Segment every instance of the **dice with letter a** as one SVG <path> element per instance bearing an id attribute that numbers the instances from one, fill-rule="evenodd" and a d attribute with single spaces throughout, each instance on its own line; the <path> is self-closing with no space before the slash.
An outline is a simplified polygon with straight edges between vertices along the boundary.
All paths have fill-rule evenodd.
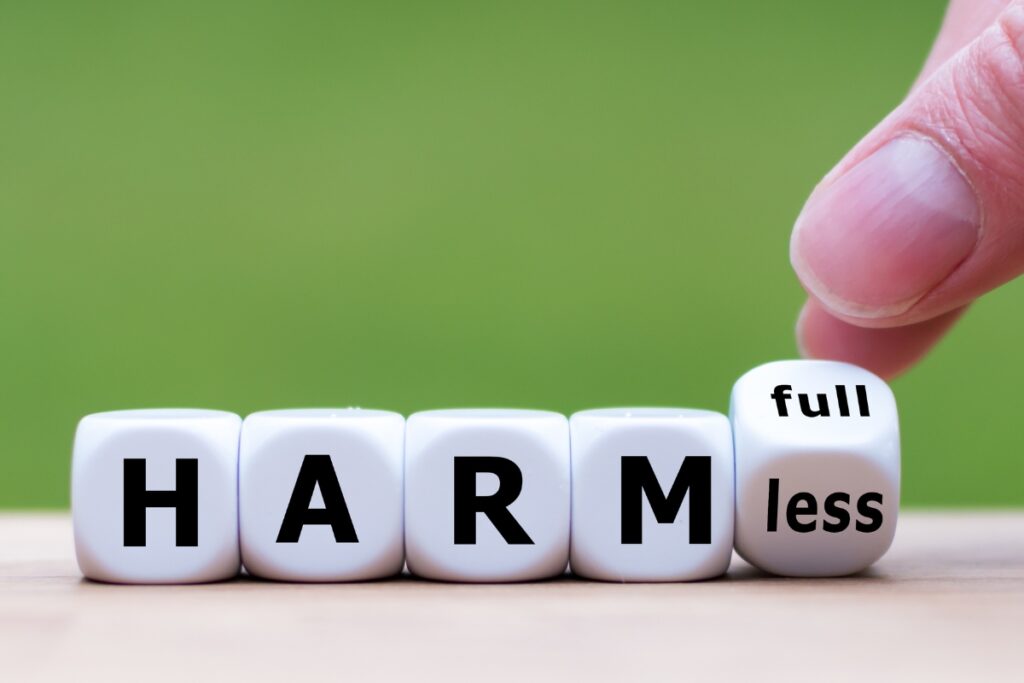
<path id="1" fill-rule="evenodd" d="M 391 411 L 353 409 L 304 409 L 268 411 L 251 414 L 243 422 L 239 462 L 239 512 L 242 559 L 247 572 L 260 577 L 288 581 L 352 581 L 382 578 L 399 573 L 403 565 L 403 475 L 404 417 Z"/>

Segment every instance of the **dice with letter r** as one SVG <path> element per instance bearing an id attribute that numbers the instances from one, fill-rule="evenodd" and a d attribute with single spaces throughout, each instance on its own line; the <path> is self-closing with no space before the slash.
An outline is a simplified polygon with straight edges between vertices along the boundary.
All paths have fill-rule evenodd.
<path id="1" fill-rule="evenodd" d="M 727 417 L 713 411 L 666 408 L 593 409 L 576 413 L 570 418 L 573 480 L 571 566 L 573 573 L 588 578 L 621 582 L 698 580 L 719 576 L 727 570 L 732 553 L 734 524 L 734 466 L 731 429 Z"/>
<path id="2" fill-rule="evenodd" d="M 743 558 L 760 569 L 779 575 L 803 577 L 848 575 L 866 569 L 887 551 L 895 533 L 900 495 L 900 447 L 897 409 L 892 391 L 882 379 L 857 366 L 833 361 L 799 360 L 768 363 L 749 371 L 736 382 L 732 392 L 731 407 L 736 465 L 736 549 Z"/>
<path id="3" fill-rule="evenodd" d="M 463 582 L 498 582 L 535 580 L 563 574 L 568 562 L 570 531 L 570 443 L 567 417 L 547 411 L 474 409 L 425 411 L 411 415 L 407 421 L 405 494 L 407 563 L 410 572 L 426 578 Z"/>
<path id="4" fill-rule="evenodd" d="M 235 414 L 213 410 L 151 409 L 90 414 L 81 420 L 76 431 L 72 464 L 72 515 L 77 562 L 86 578 L 119 583 L 194 583 L 227 579 L 236 576 L 240 569 L 237 508 L 237 456 L 241 419 Z"/>

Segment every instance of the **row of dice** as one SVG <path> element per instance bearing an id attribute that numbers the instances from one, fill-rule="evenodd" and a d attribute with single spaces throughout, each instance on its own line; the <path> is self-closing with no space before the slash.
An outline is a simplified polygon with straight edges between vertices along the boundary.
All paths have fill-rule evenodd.
<path id="1" fill-rule="evenodd" d="M 587 410 L 573 415 L 521 410 L 445 410 L 416 413 L 406 420 L 398 413 L 357 409 L 268 411 L 247 416 L 203 410 L 140 410 L 93 414 L 79 422 L 73 455 L 72 500 L 76 553 L 82 573 L 96 580 L 133 583 L 202 582 L 236 577 L 242 564 L 251 575 L 286 581 L 355 581 L 392 576 L 406 565 L 413 574 L 432 579 L 473 582 L 532 580 L 559 575 L 569 566 L 578 576 L 609 581 L 681 581 L 711 578 L 726 572 L 734 547 L 749 562 L 771 573 L 793 576 L 836 576 L 863 570 L 887 551 L 895 530 L 899 492 L 899 437 L 894 397 L 884 381 L 853 365 L 818 361 L 782 361 L 748 371 L 734 386 L 729 417 L 712 411 L 660 408 Z"/>

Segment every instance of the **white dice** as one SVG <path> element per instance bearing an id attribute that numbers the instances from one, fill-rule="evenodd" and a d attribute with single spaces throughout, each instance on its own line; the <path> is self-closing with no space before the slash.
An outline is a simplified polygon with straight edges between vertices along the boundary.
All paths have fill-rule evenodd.
<path id="1" fill-rule="evenodd" d="M 243 423 L 239 463 L 239 514 L 243 565 L 249 573 L 261 577 L 287 581 L 350 581 L 383 578 L 400 572 L 403 565 L 403 478 L 404 418 L 397 413 L 362 409 L 307 409 L 259 412 L 248 416 Z"/>
<path id="2" fill-rule="evenodd" d="M 252 575 L 282 581 L 337 582 L 386 578 L 407 569 L 424 578 L 460 582 L 514 582 L 555 577 L 570 569 L 583 578 L 625 582 L 689 581 L 718 577 L 727 571 L 733 547 L 750 563 L 768 572 L 788 576 L 837 576 L 860 572 L 882 557 L 894 538 L 900 495 L 899 428 L 894 396 L 883 380 L 856 366 L 828 361 L 781 361 L 754 368 L 733 387 L 729 417 L 710 411 L 669 408 L 624 408 L 581 411 L 570 418 L 547 411 L 469 409 L 420 412 L 406 420 L 395 412 L 354 409 L 277 410 L 252 414 L 243 422 L 236 414 L 207 410 L 137 410 L 93 414 L 79 422 L 73 453 L 72 506 L 76 556 L 84 576 L 101 581 L 131 583 L 192 583 L 228 579 L 244 568 Z"/>
<path id="3" fill-rule="evenodd" d="M 570 534 L 570 450 L 568 421 L 563 415 L 543 411 L 481 410 L 428 411 L 414 414 L 408 419 L 406 437 L 406 549 L 409 571 L 426 578 L 470 582 L 522 581 L 550 577 L 566 571 Z"/>
<path id="4" fill-rule="evenodd" d="M 134 410 L 92 414 L 81 420 L 76 433 L 72 469 L 72 504 L 76 557 L 84 576 L 101 581 L 132 583 L 191 583 L 229 579 L 239 572 L 237 485 L 238 442 L 241 419 L 232 413 L 202 410 Z"/>
<path id="5" fill-rule="evenodd" d="M 748 561 L 767 572 L 790 576 L 838 576 L 862 571 L 883 555 L 894 537 L 899 502 L 900 460 L 898 420 L 894 396 L 883 380 L 854 365 L 825 361 L 781 361 L 757 367 L 739 379 L 732 390 L 731 408 L 736 464 L 736 550 Z"/>
<path id="6" fill-rule="evenodd" d="M 703 410 L 629 408 L 582 411 L 570 417 L 573 477 L 571 571 L 583 577 L 611 581 L 684 581 L 717 577 L 727 570 L 732 552 L 734 519 L 732 435 L 728 419 L 722 414 Z"/>

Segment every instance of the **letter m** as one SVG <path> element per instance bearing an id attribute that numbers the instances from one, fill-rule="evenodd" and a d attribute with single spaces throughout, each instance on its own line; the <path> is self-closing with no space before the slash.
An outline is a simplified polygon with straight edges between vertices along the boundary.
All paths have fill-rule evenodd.
<path id="1" fill-rule="evenodd" d="M 685 497 L 689 491 L 689 544 L 711 544 L 711 456 L 685 456 L 667 496 L 663 492 L 648 458 L 644 456 L 624 456 L 621 460 L 621 544 L 641 544 L 643 540 L 642 522 L 644 497 L 646 497 L 658 523 L 669 524 L 675 521 Z"/>

